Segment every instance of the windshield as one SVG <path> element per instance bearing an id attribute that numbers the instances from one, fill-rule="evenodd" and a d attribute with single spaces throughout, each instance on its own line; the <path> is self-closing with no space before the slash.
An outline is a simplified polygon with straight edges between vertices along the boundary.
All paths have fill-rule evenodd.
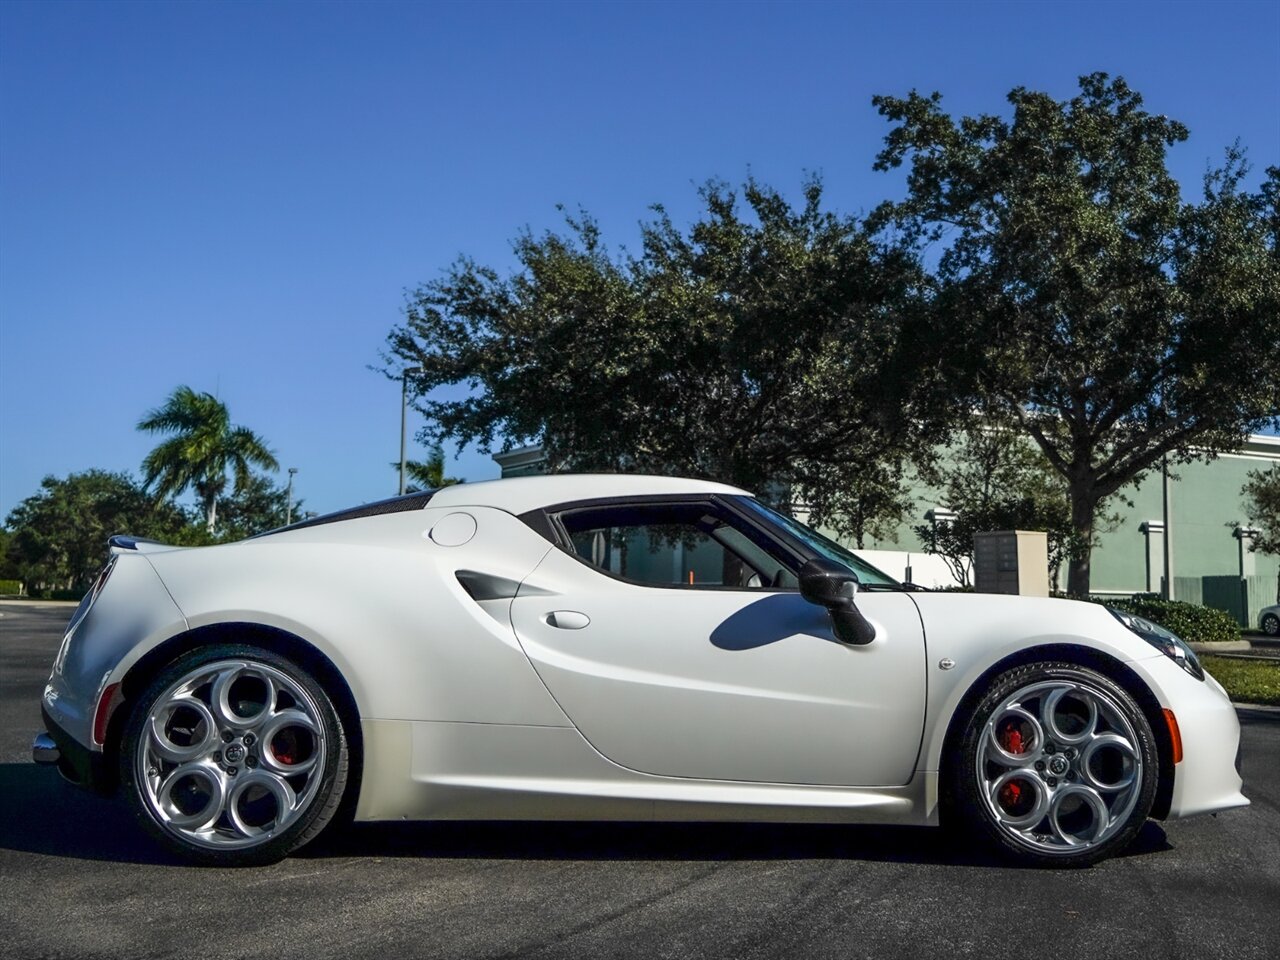
<path id="1" fill-rule="evenodd" d="M 900 588 L 899 582 L 863 560 L 849 550 L 796 520 L 771 509 L 751 497 L 739 496 L 733 498 L 735 502 L 761 517 L 774 526 L 783 528 L 785 532 L 819 554 L 851 569 L 863 585 L 879 585 Z"/>

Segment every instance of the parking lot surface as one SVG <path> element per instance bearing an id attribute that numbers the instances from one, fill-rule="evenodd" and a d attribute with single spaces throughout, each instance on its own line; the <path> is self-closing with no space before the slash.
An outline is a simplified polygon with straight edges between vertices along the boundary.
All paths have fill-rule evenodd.
<path id="1" fill-rule="evenodd" d="M 1085 871 L 1011 869 L 931 829 L 755 825 L 400 824 L 351 826 L 273 867 L 238 870 L 191 869 L 168 859 L 153 846 L 122 807 L 63 784 L 54 771 L 30 763 L 30 737 L 40 728 L 39 697 L 70 607 L 0 604 L 0 954 L 7 958 L 63 957 L 351 957 L 637 957 L 990 957 L 1019 960 L 1037 957 L 1271 958 L 1280 953 L 1280 715 L 1242 710 L 1247 809 L 1168 824 L 1149 822 L 1128 854 Z"/>

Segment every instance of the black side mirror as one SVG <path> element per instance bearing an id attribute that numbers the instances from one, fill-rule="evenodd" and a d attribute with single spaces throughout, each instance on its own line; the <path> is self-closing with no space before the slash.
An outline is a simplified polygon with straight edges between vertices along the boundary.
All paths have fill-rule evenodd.
<path id="1" fill-rule="evenodd" d="M 843 642 L 858 645 L 870 643 L 875 637 L 875 628 L 859 611 L 854 600 L 859 581 L 853 573 L 839 564 L 824 558 L 809 560 L 799 571 L 800 594 L 809 602 L 826 607 L 832 620 L 833 630 L 837 638 Z"/>

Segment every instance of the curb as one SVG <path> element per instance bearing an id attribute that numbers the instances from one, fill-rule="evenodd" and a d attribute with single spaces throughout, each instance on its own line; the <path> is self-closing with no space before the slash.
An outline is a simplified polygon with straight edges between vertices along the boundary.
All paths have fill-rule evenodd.
<path id="1" fill-rule="evenodd" d="M 1251 719 L 1273 721 L 1280 722 L 1280 707 L 1274 706 L 1233 702 L 1232 705 L 1241 716 Z"/>
<path id="2" fill-rule="evenodd" d="M 78 601 L 31 600 L 24 600 L 0 600 L 0 607 L 23 608 L 74 607 L 78 605 Z"/>
<path id="3" fill-rule="evenodd" d="M 1234 652 L 1247 652 L 1253 649 L 1253 644 L 1248 640 L 1242 639 L 1237 641 L 1201 642 L 1188 642 L 1188 646 L 1197 653 Z"/>

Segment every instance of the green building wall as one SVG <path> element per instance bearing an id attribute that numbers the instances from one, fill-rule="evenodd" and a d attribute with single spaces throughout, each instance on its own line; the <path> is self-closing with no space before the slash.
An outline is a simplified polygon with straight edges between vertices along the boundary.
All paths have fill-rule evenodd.
<path id="1" fill-rule="evenodd" d="M 1241 451 L 1204 462 L 1170 466 L 1170 519 L 1174 598 L 1226 609 L 1241 622 L 1256 627 L 1259 609 L 1280 601 L 1280 557 L 1245 551 L 1242 571 L 1240 543 L 1233 531 L 1249 522 L 1242 492 L 1250 471 L 1264 470 L 1280 462 L 1280 437 L 1253 436 Z M 1159 531 L 1150 545 L 1143 524 L 1162 525 L 1162 483 L 1158 467 L 1122 491 L 1130 504 L 1115 501 L 1107 508 L 1120 516 L 1121 522 L 1113 529 L 1102 532 L 1091 557 L 1091 591 L 1100 595 L 1125 595 L 1161 589 L 1163 566 Z M 896 537 L 867 543 L 869 549 L 924 552 L 924 545 L 910 527 L 925 523 L 925 512 L 943 504 L 937 491 L 922 484 L 911 492 L 915 503 L 914 518 L 896 530 Z M 1148 573 L 1149 549 L 1154 568 Z"/>

